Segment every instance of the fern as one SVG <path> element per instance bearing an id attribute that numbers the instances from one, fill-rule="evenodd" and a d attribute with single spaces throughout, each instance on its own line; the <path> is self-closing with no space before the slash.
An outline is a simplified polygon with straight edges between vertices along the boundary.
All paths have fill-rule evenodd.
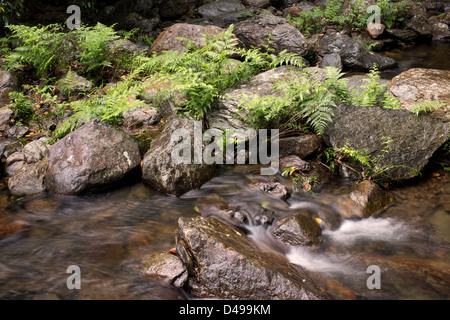
<path id="1" fill-rule="evenodd" d="M 446 105 L 447 104 L 433 101 L 431 102 L 422 102 L 415 105 L 413 107 L 410 111 L 413 113 L 417 116 L 421 113 L 425 113 L 434 111 Z"/>

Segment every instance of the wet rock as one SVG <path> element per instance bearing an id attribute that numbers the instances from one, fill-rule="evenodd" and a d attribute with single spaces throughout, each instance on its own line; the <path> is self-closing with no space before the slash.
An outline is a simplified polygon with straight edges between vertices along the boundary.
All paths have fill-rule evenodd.
<path id="1" fill-rule="evenodd" d="M 166 279 L 172 284 L 177 287 L 182 287 L 186 283 L 188 275 L 186 268 L 183 264 L 181 260 L 176 255 L 165 252 L 160 253 L 154 253 L 143 258 L 142 265 L 142 274 L 143 274 L 152 278 L 161 278 Z"/>
<path id="2" fill-rule="evenodd" d="M 405 43 L 409 43 L 414 41 L 419 38 L 419 34 L 413 30 L 409 29 L 387 29 L 386 31 L 388 35 Z"/>
<path id="3" fill-rule="evenodd" d="M 16 152 L 7 157 L 5 165 L 5 172 L 7 177 L 11 177 L 14 173 L 14 172 L 24 165 L 24 157 L 23 152 Z"/>
<path id="4" fill-rule="evenodd" d="M 318 41 L 317 46 L 318 51 L 321 56 L 332 53 L 337 53 L 340 55 L 343 66 L 351 70 L 362 71 L 367 71 L 373 68 L 373 65 L 376 64 L 379 70 L 384 70 L 392 68 L 396 65 L 396 61 L 391 58 L 374 53 L 365 48 L 360 42 L 340 33 L 333 33 L 335 34 L 328 35 Z"/>
<path id="5" fill-rule="evenodd" d="M 39 193 L 45 190 L 44 182 L 44 178 L 47 171 L 48 163 L 48 159 L 43 160 L 29 164 L 25 164 L 15 171 L 11 177 L 8 181 L 8 187 L 12 194 L 17 195 L 30 195 Z"/>
<path id="6" fill-rule="evenodd" d="M 60 194 L 74 195 L 90 191 L 97 191 L 118 182 L 132 173 L 139 166 L 141 159 L 138 143 L 125 133 L 116 129 L 97 120 L 92 120 L 56 143 L 52 146 L 49 157 L 49 165 L 45 180 L 46 188 L 53 193 Z"/>
<path id="7" fill-rule="evenodd" d="M 279 153 L 280 157 L 285 157 L 291 155 L 295 155 L 303 159 L 311 155 L 316 152 L 321 145 L 321 139 L 317 135 L 313 134 L 306 134 L 300 136 L 281 138 L 279 140 Z"/>
<path id="8" fill-rule="evenodd" d="M 202 26 L 182 23 L 178 23 L 164 30 L 154 41 L 149 51 L 151 53 L 155 52 L 159 54 L 164 51 L 175 50 L 183 52 L 186 46 L 186 41 L 178 39 L 176 38 L 186 38 L 200 47 L 205 46 L 205 40 L 204 35 L 214 36 L 226 31 L 226 30 L 213 26 Z"/>
<path id="9" fill-rule="evenodd" d="M 358 150 L 364 147 L 371 156 L 378 155 L 384 147 L 385 137 L 389 137 L 393 140 L 390 144 L 391 150 L 377 163 L 381 166 L 390 165 L 403 167 L 395 167 L 387 171 L 391 178 L 401 180 L 412 178 L 416 175 L 409 167 L 422 170 L 433 154 L 446 140 L 450 132 L 450 125 L 446 124 L 441 121 L 426 115 L 418 117 L 406 110 L 387 110 L 374 107 L 353 107 L 340 105 L 335 109 L 333 121 L 329 126 L 324 135 L 324 139 L 328 145 L 340 148 L 348 141 L 349 146 Z"/>
<path id="10" fill-rule="evenodd" d="M 83 77 L 79 76 L 76 72 L 70 71 L 56 83 L 56 89 L 60 92 L 67 96 L 69 96 L 73 94 L 86 93 L 90 92 L 93 86 L 91 82 Z"/>
<path id="11" fill-rule="evenodd" d="M 445 105 L 430 113 L 433 117 L 438 118 L 445 122 L 450 122 L 450 71 L 444 70 L 417 68 L 413 68 L 401 73 L 393 78 L 388 88 L 388 93 L 399 99 L 401 104 L 405 109 L 410 110 L 417 104 L 425 102 L 435 102 L 444 103 Z"/>
<path id="12" fill-rule="evenodd" d="M 283 242 L 293 246 L 303 245 L 310 246 L 319 245 L 322 237 L 322 230 L 318 221 L 314 218 L 312 213 L 307 210 L 302 210 L 302 211 L 285 219 L 278 222 L 273 231 L 275 236 Z"/>
<path id="13" fill-rule="evenodd" d="M 215 165 L 208 165 L 203 162 L 200 164 L 196 164 L 192 161 L 194 153 L 194 123 L 193 119 L 184 118 L 175 114 L 169 118 L 165 128 L 152 142 L 150 148 L 144 157 L 142 167 L 143 177 L 143 181 L 147 184 L 161 191 L 179 196 L 190 190 L 200 188 L 200 186 L 213 177 L 215 170 Z M 179 143 L 179 141 L 172 140 L 171 134 L 178 129 L 183 129 L 189 131 L 189 140 L 185 136 L 191 154 L 190 163 L 175 163 L 171 156 L 174 149 Z"/>
<path id="14" fill-rule="evenodd" d="M 236 229 L 212 218 L 198 217 L 194 218 L 179 218 L 179 224 L 180 228 L 178 238 L 184 241 L 194 260 L 194 276 L 189 278 L 188 286 L 193 296 L 201 298 L 244 299 L 296 299 L 301 300 L 326 298 L 328 294 L 322 294 L 304 270 L 293 266 L 281 255 L 270 252 L 261 251 L 258 246 Z"/>
<path id="15" fill-rule="evenodd" d="M 256 16 L 235 24 L 234 33 L 244 44 L 247 48 L 256 47 L 262 48 L 267 44 L 278 53 L 284 50 L 301 55 L 312 64 L 316 62 L 316 56 L 315 51 L 303 35 L 292 25 L 284 18 L 275 16 L 271 14 L 262 14 L 257 16 Z M 270 43 L 266 42 L 270 36 Z"/>
<path id="16" fill-rule="evenodd" d="M 246 9 L 244 5 L 238 0 L 220 0 L 218 1 L 210 2 L 210 3 L 203 5 L 198 8 L 198 12 L 201 16 L 205 18 L 212 19 L 222 15 L 226 13 L 238 11 Z"/>
<path id="17" fill-rule="evenodd" d="M 394 196 L 389 192 L 380 188 L 376 183 L 366 180 L 358 183 L 358 184 L 351 188 L 349 193 L 336 200 L 336 203 L 343 209 L 339 212 L 342 218 L 346 219 L 351 218 L 367 218 L 371 216 L 377 216 L 385 210 L 395 202 Z"/>
<path id="18" fill-rule="evenodd" d="M 37 162 L 43 159 L 49 155 L 51 147 L 52 146 L 47 143 L 48 139 L 44 137 L 37 140 L 33 141 L 27 144 L 23 149 L 24 161 L 29 164 Z"/>
<path id="19" fill-rule="evenodd" d="M 17 80 L 15 76 L 11 73 L 8 71 L 4 70 L 0 70 L 0 105 L 8 104 L 9 100 L 9 93 L 17 90 Z M 1 120 L 0 123 L 1 125 Z"/>
<path id="20" fill-rule="evenodd" d="M 253 224 L 267 226 L 272 225 L 275 220 L 276 216 L 276 212 L 267 208 L 265 208 L 259 205 L 255 205 L 257 206 L 250 206 L 247 210 L 251 212 L 251 213 L 247 214 L 252 217 L 253 221 Z"/>
<path id="21" fill-rule="evenodd" d="M 238 209 L 230 207 L 228 202 L 224 199 L 218 195 L 214 194 L 197 200 L 196 205 L 198 211 L 202 216 L 207 217 L 214 217 L 221 220 L 235 224 L 247 223 L 248 219 L 246 214 L 239 211 Z"/>
<path id="22" fill-rule="evenodd" d="M 157 124 L 161 120 L 161 116 L 157 109 L 153 107 L 144 107 L 133 110 L 127 111 L 124 115 L 124 126 L 130 129 L 135 129 L 143 127 L 150 126 Z"/>
<path id="23" fill-rule="evenodd" d="M 412 18 L 404 22 L 405 26 L 410 29 L 414 31 L 422 38 L 431 38 L 432 36 L 432 27 L 428 20 L 425 16 L 415 15 Z"/>
<path id="24" fill-rule="evenodd" d="M 330 67 L 334 67 L 342 70 L 343 67 L 340 55 L 337 53 L 328 53 L 330 54 L 325 54 L 322 59 L 320 66 L 321 68 Z"/>
<path id="25" fill-rule="evenodd" d="M 295 155 L 291 155 L 291 156 L 284 157 L 280 159 L 280 170 L 287 169 L 285 168 L 295 167 L 303 171 L 309 171 L 311 168 L 309 163 L 303 160 L 302 159 Z"/>
<path id="26" fill-rule="evenodd" d="M 287 199 L 289 195 L 288 191 L 286 187 L 280 183 L 276 182 L 267 182 L 269 183 L 259 182 L 261 183 L 256 183 L 253 185 L 261 191 L 271 196 L 282 199 L 283 200 Z"/>

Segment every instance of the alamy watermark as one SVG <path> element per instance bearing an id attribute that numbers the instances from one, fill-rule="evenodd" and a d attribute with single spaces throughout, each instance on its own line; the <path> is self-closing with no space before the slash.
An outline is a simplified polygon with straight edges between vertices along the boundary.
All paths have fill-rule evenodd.
<path id="1" fill-rule="evenodd" d="M 256 130 L 252 129 L 245 130 L 241 129 L 227 129 L 223 131 L 215 128 L 209 129 L 202 133 L 202 121 L 193 121 L 194 130 L 193 133 L 193 142 L 189 129 L 178 129 L 173 132 L 171 136 L 171 142 L 177 143 L 172 150 L 171 157 L 174 164 L 182 164 L 257 164 L 270 165 L 270 167 L 261 168 L 261 175 L 274 175 L 278 172 L 279 166 L 279 129 L 261 129 L 257 132 Z M 248 144 L 248 151 L 245 149 Z M 210 144 L 205 146 L 205 142 Z"/>

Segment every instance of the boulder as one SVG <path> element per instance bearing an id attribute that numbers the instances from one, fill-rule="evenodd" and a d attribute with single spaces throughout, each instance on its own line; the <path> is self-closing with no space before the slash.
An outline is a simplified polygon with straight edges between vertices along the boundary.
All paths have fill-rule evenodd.
<path id="1" fill-rule="evenodd" d="M 431 113 L 432 116 L 440 119 L 446 122 L 450 122 L 450 70 L 444 70 L 417 68 L 413 68 L 401 73 L 392 79 L 388 87 L 387 92 L 397 98 L 405 109 L 410 110 L 417 104 L 425 102 L 436 102 L 443 103 L 446 104 Z"/>
<path id="2" fill-rule="evenodd" d="M 204 35 L 214 36 L 226 31 L 224 29 L 213 26 L 204 26 L 182 23 L 178 23 L 164 30 L 155 40 L 150 48 L 149 52 L 152 53 L 156 52 L 158 54 L 164 51 L 175 50 L 182 52 L 185 50 L 186 45 L 186 41 L 177 38 L 186 38 L 202 48 L 205 44 L 205 40 Z"/>
<path id="3" fill-rule="evenodd" d="M 161 116 L 157 109 L 153 107 L 145 107 L 127 111 L 124 115 L 124 120 L 123 125 L 129 129 L 135 129 L 148 126 L 155 125 L 161 120 Z"/>
<path id="4" fill-rule="evenodd" d="M 212 19 L 222 15 L 226 13 L 244 10 L 246 9 L 244 5 L 238 0 L 221 0 L 217 1 L 211 2 L 201 6 L 198 9 L 198 13 L 203 17 L 208 19 Z"/>
<path id="5" fill-rule="evenodd" d="M 143 181 L 147 184 L 161 191 L 179 196 L 190 190 L 198 188 L 213 177 L 215 170 L 215 165 L 209 165 L 204 163 L 196 164 L 192 161 L 194 154 L 194 120 L 189 118 L 185 118 L 178 115 L 174 115 L 168 118 L 165 129 L 151 142 L 150 148 L 145 155 L 142 166 L 143 177 Z M 172 139 L 172 135 L 176 129 L 183 129 L 188 131 L 190 141 L 185 137 L 191 151 L 191 159 L 190 163 L 176 163 L 172 157 L 172 153 L 175 147 L 179 144 L 178 140 Z M 202 134 L 200 127 L 199 134 Z"/>
<path id="6" fill-rule="evenodd" d="M 358 95 L 363 93 L 366 90 L 368 82 L 372 79 L 367 75 L 352 75 L 354 76 L 347 77 L 347 83 L 348 89 Z M 387 88 L 390 82 L 389 80 L 380 78 L 381 79 L 377 79 L 377 82 Z"/>
<path id="7" fill-rule="evenodd" d="M 256 47 L 263 48 L 267 45 L 278 53 L 284 50 L 301 55 L 312 64 L 314 64 L 316 60 L 315 50 L 301 33 L 283 17 L 275 16 L 271 14 L 262 14 L 238 23 L 234 25 L 234 33 L 238 39 L 242 41 L 247 48 Z M 270 37 L 270 43 L 267 42 Z"/>
<path id="8" fill-rule="evenodd" d="M 4 129 L 10 122 L 12 118 L 14 111 L 8 108 L 3 108 L 1 109 L 0 110 L 0 129 L 1 131 L 3 127 Z"/>
<path id="9" fill-rule="evenodd" d="M 5 70 L 0 70 L 0 106 L 2 106 L 8 103 L 9 101 L 9 93 L 18 89 L 17 85 L 17 80 L 15 76 L 10 72 Z"/>
<path id="10" fill-rule="evenodd" d="M 48 139 L 44 137 L 37 140 L 33 141 L 27 144 L 23 149 L 24 161 L 29 164 L 37 162 L 44 159 L 46 157 L 48 157 L 51 147 L 51 145 L 47 144 L 48 140 Z"/>
<path id="11" fill-rule="evenodd" d="M 431 31 L 433 36 L 433 40 L 446 41 L 450 41 L 450 34 L 449 27 L 447 24 L 443 23 L 434 23 L 433 25 L 432 23 Z"/>
<path id="12" fill-rule="evenodd" d="M 182 287 L 186 282 L 188 277 L 186 268 L 183 264 L 181 260 L 176 255 L 165 252 L 160 253 L 154 253 L 147 256 L 143 258 L 142 263 L 142 274 L 151 278 L 160 278 L 164 279 L 168 281 L 172 284 L 177 287 Z"/>
<path id="13" fill-rule="evenodd" d="M 255 15 L 258 13 L 257 9 L 251 8 L 247 8 L 243 10 L 229 12 L 215 17 L 211 19 L 212 24 L 222 28 L 228 28 L 231 24 L 235 24 L 239 22 L 243 21 L 249 18 L 250 16 Z"/>
<path id="14" fill-rule="evenodd" d="M 410 29 L 414 31 L 418 34 L 420 38 L 431 38 L 432 36 L 432 27 L 428 19 L 424 16 L 418 15 L 414 15 L 412 18 L 404 22 L 405 26 Z"/>
<path id="15" fill-rule="evenodd" d="M 74 195 L 87 192 L 100 190 L 110 186 L 128 176 L 139 166 L 141 159 L 138 143 L 125 133 L 95 119 L 77 129 L 54 144 L 50 151 L 48 167 L 45 182 L 47 189 L 53 193 L 60 194 Z"/>
<path id="16" fill-rule="evenodd" d="M 45 191 L 44 180 L 48 166 L 48 162 L 47 158 L 46 158 L 37 162 L 29 164 L 25 164 L 15 171 L 11 177 L 8 181 L 8 187 L 12 194 L 17 195 L 30 195 L 39 193 Z"/>
<path id="17" fill-rule="evenodd" d="M 24 162 L 24 156 L 23 152 L 14 152 L 6 158 L 5 167 L 5 172 L 7 177 L 11 177 L 14 173 L 17 170 L 23 166 Z"/>
<path id="18" fill-rule="evenodd" d="M 261 251 L 258 246 L 243 234 L 242 230 L 227 225 L 213 218 L 197 217 L 193 218 L 179 218 L 178 244 L 182 244 L 189 256 L 188 261 L 192 265 L 188 286 L 194 297 L 203 298 L 238 299 L 259 299 L 303 300 L 327 298 L 329 294 L 321 292 L 306 272 L 302 268 L 291 265 L 282 255 L 267 251 Z"/>
<path id="19" fill-rule="evenodd" d="M 393 38 L 401 41 L 405 43 L 409 43 L 414 41 L 418 39 L 419 38 L 419 34 L 413 30 L 409 29 L 386 29 L 387 34 Z"/>
<path id="20" fill-rule="evenodd" d="M 160 2 L 157 6 L 160 15 L 163 20 L 173 20 L 181 18 L 182 16 L 186 14 L 197 5 L 203 2 L 198 0 L 165 0 Z"/>
<path id="21" fill-rule="evenodd" d="M 450 132 L 450 125 L 427 115 L 419 117 L 406 110 L 388 110 L 375 107 L 355 107 L 340 105 L 335 109 L 333 121 L 324 133 L 324 139 L 328 145 L 339 148 L 345 145 L 347 141 L 350 147 L 357 149 L 365 148 L 371 156 L 379 156 L 384 147 L 385 137 L 389 137 L 393 140 L 390 146 L 391 150 L 378 162 L 380 166 L 388 165 L 405 166 L 392 168 L 388 172 L 392 179 L 402 180 L 412 178 L 416 174 L 407 167 L 414 168 L 419 171 L 423 169 L 433 154 L 446 140 Z"/>
<path id="22" fill-rule="evenodd" d="M 279 156 L 282 157 L 293 155 L 297 156 L 303 159 L 311 155 L 316 152 L 322 143 L 321 139 L 317 135 L 313 134 L 307 134 L 303 135 L 291 137 L 281 138 L 279 140 Z"/>
<path id="23" fill-rule="evenodd" d="M 380 188 L 377 184 L 371 181 L 366 180 L 360 182 L 351 188 L 348 193 L 336 199 L 333 203 L 338 205 L 341 209 L 339 211 L 340 216 L 345 219 L 354 218 L 366 218 L 379 215 L 395 202 L 394 196 L 389 192 Z"/>
<path id="24" fill-rule="evenodd" d="M 120 20 L 119 24 L 120 28 L 127 30 L 131 30 L 137 28 L 142 32 L 148 33 L 154 30 L 159 25 L 161 21 L 160 17 L 156 12 L 146 18 L 135 12 L 131 12 L 122 19 Z"/>
<path id="25" fill-rule="evenodd" d="M 376 39 L 380 37 L 384 32 L 385 28 L 385 25 L 383 24 L 379 24 L 372 22 L 368 24 L 366 29 L 371 37 L 374 39 Z"/>
<path id="26" fill-rule="evenodd" d="M 343 66 L 340 55 L 337 53 L 328 53 L 330 54 L 325 54 L 322 59 L 320 66 L 321 68 L 330 67 L 334 67 L 341 70 L 343 69 Z"/>
<path id="27" fill-rule="evenodd" d="M 277 224 L 273 230 L 275 236 L 283 242 L 293 246 L 311 246 L 320 244 L 322 236 L 322 230 L 318 220 L 316 220 L 312 213 L 306 210 L 301 210 L 303 211 L 277 222 Z"/>
<path id="28" fill-rule="evenodd" d="M 379 70 L 384 70 L 395 67 L 397 62 L 393 59 L 370 51 L 366 48 L 360 42 L 340 33 L 334 33 L 324 37 L 317 42 L 317 48 L 320 56 L 325 56 L 326 54 L 337 53 L 340 55 L 343 66 L 351 70 L 362 71 L 367 71 L 373 68 L 373 65 L 376 64 Z"/>

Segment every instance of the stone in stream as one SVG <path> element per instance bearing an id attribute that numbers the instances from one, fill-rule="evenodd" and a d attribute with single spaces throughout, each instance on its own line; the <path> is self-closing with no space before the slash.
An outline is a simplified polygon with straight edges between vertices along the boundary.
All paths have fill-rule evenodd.
<path id="1" fill-rule="evenodd" d="M 44 137 L 37 140 L 31 142 L 26 145 L 23 149 L 23 153 L 25 162 L 29 164 L 37 162 L 44 159 L 46 157 L 48 157 L 51 147 L 51 145 L 47 144 L 48 140 L 48 139 Z"/>
<path id="2" fill-rule="evenodd" d="M 133 173 L 138 167 L 141 161 L 138 143 L 125 133 L 95 119 L 84 125 L 57 142 L 52 146 L 49 157 L 47 173 L 45 179 L 45 186 L 50 192 L 58 194 L 75 195 L 82 193 L 101 190 L 119 182 Z"/>
<path id="3" fill-rule="evenodd" d="M 295 167 L 303 171 L 309 171 L 311 168 L 310 164 L 299 157 L 295 155 L 291 155 L 291 156 L 284 157 L 280 159 L 280 170 L 283 171 L 283 170 L 291 167 Z"/>
<path id="4" fill-rule="evenodd" d="M 333 53 L 337 53 L 340 55 L 343 66 L 351 70 L 362 71 L 367 71 L 373 68 L 374 64 L 376 64 L 379 70 L 386 70 L 395 67 L 397 63 L 394 59 L 372 52 L 363 46 L 360 42 L 340 33 L 336 33 L 326 36 L 317 42 L 317 48 L 319 55 L 324 56 Z"/>
<path id="5" fill-rule="evenodd" d="M 191 190 L 199 188 L 206 182 L 212 178 L 215 172 L 215 164 L 207 165 L 203 161 L 199 164 L 195 164 L 193 160 L 194 150 L 194 120 L 177 115 L 172 115 L 168 120 L 165 128 L 152 142 L 150 148 L 145 155 L 142 163 L 143 181 L 148 185 L 164 192 L 179 196 Z M 185 135 L 182 140 L 188 143 L 187 148 L 191 151 L 190 163 L 176 163 L 172 157 L 172 153 L 180 142 L 172 138 L 172 135 L 176 129 L 184 130 L 189 139 Z M 200 127 L 200 134 L 202 129 Z M 180 144 L 184 145 L 184 142 Z"/>
<path id="6" fill-rule="evenodd" d="M 168 280 L 172 284 L 177 287 L 182 287 L 186 283 L 188 276 L 186 268 L 183 264 L 179 257 L 173 254 L 165 252 L 159 253 L 154 253 L 147 256 L 143 258 L 142 263 L 142 274 L 151 278 L 160 278 Z"/>
<path id="7" fill-rule="evenodd" d="M 19 220 L 10 215 L 2 208 L 0 208 L 0 240 L 6 237 L 14 234 L 18 234 L 29 230 L 30 225 L 27 221 L 23 220 Z"/>
<path id="8" fill-rule="evenodd" d="M 188 286 L 194 297 L 203 298 L 238 299 L 283 299 L 304 300 L 329 298 L 329 293 L 317 287 L 306 271 L 289 263 L 282 255 L 271 252 L 264 252 L 252 241 L 240 232 L 237 228 L 231 227 L 213 218 L 197 217 L 193 218 L 179 218 L 180 229 L 178 235 L 178 243 L 182 242 L 193 262 L 192 274 L 189 278 Z"/>
<path id="9" fill-rule="evenodd" d="M 412 110 L 418 103 L 431 102 L 442 103 L 443 105 L 436 110 L 430 112 L 431 116 L 438 118 L 445 122 L 450 122 L 450 70 L 444 70 L 417 68 L 413 68 L 401 73 L 393 78 L 388 87 L 388 93 L 400 100 L 401 105 L 408 110 Z"/>
<path id="10" fill-rule="evenodd" d="M 290 245 L 297 246 L 299 245 L 312 246 L 321 244 L 322 230 L 319 221 L 315 219 L 314 214 L 306 210 L 299 210 L 301 211 L 283 220 L 278 221 L 273 231 L 275 236 L 280 240 Z"/>
<path id="11" fill-rule="evenodd" d="M 348 142 L 349 146 L 357 150 L 364 148 L 373 157 L 378 156 L 385 147 L 386 137 L 390 137 L 392 141 L 389 145 L 390 149 L 378 162 L 378 166 L 396 166 L 386 171 L 393 180 L 405 180 L 415 177 L 417 173 L 410 168 L 421 171 L 434 153 L 447 139 L 450 133 L 450 124 L 426 115 L 417 116 L 407 110 L 388 110 L 375 107 L 354 107 L 341 105 L 335 108 L 333 121 L 328 127 L 324 134 L 324 140 L 330 146 L 338 148 L 342 147 Z"/>
<path id="12" fill-rule="evenodd" d="M 6 158 L 5 167 L 5 173 L 7 177 L 11 177 L 14 173 L 17 170 L 23 166 L 24 162 L 24 156 L 23 152 L 15 152 Z"/>
<path id="13" fill-rule="evenodd" d="M 332 201 L 332 202 L 340 207 L 339 213 L 343 219 L 356 218 L 367 218 L 371 216 L 377 216 L 385 210 L 395 202 L 394 196 L 389 192 L 380 188 L 377 184 L 371 181 L 366 180 L 360 182 L 351 188 L 348 193 Z"/>
<path id="14" fill-rule="evenodd" d="M 252 186 L 254 186 L 261 191 L 271 196 L 282 199 L 283 200 L 287 199 L 289 195 L 288 191 L 286 187 L 280 183 L 276 182 L 258 182 L 260 183 L 256 183 Z"/>

